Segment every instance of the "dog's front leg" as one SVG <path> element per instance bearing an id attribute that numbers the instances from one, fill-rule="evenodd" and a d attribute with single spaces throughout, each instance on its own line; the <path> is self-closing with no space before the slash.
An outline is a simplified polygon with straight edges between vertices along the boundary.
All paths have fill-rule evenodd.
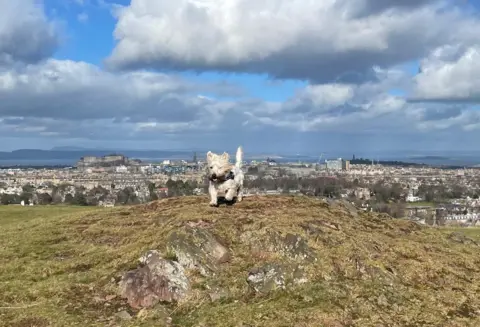
<path id="1" fill-rule="evenodd" d="M 210 206 L 217 206 L 218 204 L 218 197 L 216 188 L 214 183 L 210 181 L 209 186 L 210 204 Z"/>
<path id="2" fill-rule="evenodd" d="M 229 188 L 231 189 L 228 189 L 226 193 L 225 198 L 228 201 L 232 201 L 236 194 L 236 192 L 234 188 Z"/>

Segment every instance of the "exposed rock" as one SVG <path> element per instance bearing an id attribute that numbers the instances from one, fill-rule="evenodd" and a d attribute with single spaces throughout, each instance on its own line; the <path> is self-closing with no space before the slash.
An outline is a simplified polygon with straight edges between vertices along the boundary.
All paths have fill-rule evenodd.
<path id="1" fill-rule="evenodd" d="M 279 232 L 273 231 L 268 231 L 264 236 L 265 232 L 252 232 L 248 231 L 241 235 L 241 240 L 249 244 L 254 248 L 261 250 L 264 250 L 277 253 L 290 259 L 297 260 L 304 260 L 309 262 L 313 262 L 317 260 L 314 250 L 310 248 L 306 241 L 301 237 L 297 235 L 288 233 L 283 237 Z"/>
<path id="2" fill-rule="evenodd" d="M 215 287 L 210 289 L 208 294 L 212 302 L 218 301 L 229 297 L 230 295 L 230 293 L 225 289 L 219 287 Z"/>
<path id="3" fill-rule="evenodd" d="M 379 267 L 367 264 L 363 261 L 355 258 L 353 264 L 357 273 L 357 277 L 364 280 L 370 280 L 382 283 L 386 285 L 392 285 L 392 284 L 396 277 L 394 273 L 391 272 L 387 269 L 383 269 Z"/>
<path id="4" fill-rule="evenodd" d="M 116 312 L 115 316 L 122 320 L 131 320 L 132 318 L 132 316 L 126 311 L 121 311 L 117 313 Z"/>
<path id="5" fill-rule="evenodd" d="M 384 294 L 381 294 L 377 299 L 377 304 L 380 306 L 384 307 L 388 307 L 389 305 L 389 304 L 388 300 Z"/>
<path id="6" fill-rule="evenodd" d="M 110 294 L 112 295 L 107 295 L 105 298 L 106 301 L 111 301 L 116 298 L 117 295 L 115 294 Z"/>
<path id="7" fill-rule="evenodd" d="M 350 202 L 346 200 L 340 199 L 342 200 L 334 199 L 336 200 L 330 199 L 327 200 L 331 208 L 337 208 L 347 213 L 353 218 L 358 218 L 358 214 L 359 210 Z"/>
<path id="8" fill-rule="evenodd" d="M 452 233 L 448 235 L 448 239 L 449 239 L 454 242 L 464 244 L 469 244 L 478 245 L 478 243 L 477 242 L 461 233 L 457 232 L 452 232 Z"/>
<path id="9" fill-rule="evenodd" d="M 310 248 L 305 240 L 299 236 L 289 233 L 283 238 L 277 234 L 271 236 L 272 245 L 273 243 L 277 249 L 274 250 L 282 252 L 291 258 L 296 259 L 302 259 L 313 262 L 317 260 L 314 251 Z"/>
<path id="10" fill-rule="evenodd" d="M 190 284 L 188 278 L 186 277 L 184 268 L 178 263 L 174 261 L 163 259 L 157 251 L 152 250 L 147 252 L 140 260 L 142 266 L 132 271 L 127 272 L 122 278 L 119 284 L 121 296 L 127 299 L 130 306 L 137 309 L 153 306 L 159 302 L 169 302 L 180 301 L 186 296 L 190 289 Z"/>
<path id="11" fill-rule="evenodd" d="M 160 327 L 163 326 L 167 326 L 171 324 L 172 320 L 168 311 L 165 307 L 161 305 L 158 305 L 153 308 L 147 309 L 142 309 L 136 314 L 137 319 L 142 320 L 142 321 L 147 319 L 156 321 L 156 326 Z"/>
<path id="12" fill-rule="evenodd" d="M 308 281 L 305 272 L 301 266 L 293 264 L 294 265 L 278 264 L 266 264 L 266 265 L 252 269 L 249 273 L 247 279 L 248 284 L 257 292 L 262 293 L 267 293 L 279 289 L 285 289 L 286 287 L 304 283 Z"/>
<path id="13" fill-rule="evenodd" d="M 179 263 L 187 269 L 193 269 L 198 270 L 204 276 L 214 274 L 218 269 L 220 264 L 230 260 L 231 254 L 228 248 L 223 245 L 208 231 L 201 228 L 187 226 L 182 229 L 174 232 L 169 236 L 168 241 L 167 248 L 174 253 Z"/>
<path id="14" fill-rule="evenodd" d="M 341 231 L 341 226 L 338 224 L 334 222 L 330 222 L 318 219 L 307 221 L 299 225 L 308 233 L 312 235 L 316 235 L 325 233 L 328 230 L 337 231 Z"/>
<path id="15" fill-rule="evenodd" d="M 148 317 L 149 312 L 148 309 L 144 308 L 142 309 L 138 312 L 136 316 L 138 319 L 142 319 L 142 320 Z"/>
<path id="16" fill-rule="evenodd" d="M 320 228 L 313 222 L 304 222 L 306 223 L 301 223 L 300 226 L 308 235 L 312 236 L 316 236 L 324 233 L 324 231 Z"/>

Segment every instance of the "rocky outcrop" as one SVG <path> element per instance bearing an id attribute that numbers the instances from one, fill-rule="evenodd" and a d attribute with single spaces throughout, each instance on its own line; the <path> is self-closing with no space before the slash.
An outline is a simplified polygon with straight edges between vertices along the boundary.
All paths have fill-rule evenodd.
<path id="1" fill-rule="evenodd" d="M 221 265 L 232 259 L 232 252 L 214 235 L 206 228 L 201 228 L 194 225 L 187 225 L 172 232 L 167 239 L 165 256 L 171 259 L 164 259 L 157 250 L 148 251 L 140 260 L 141 267 L 126 273 L 120 282 L 120 293 L 133 308 L 149 308 L 160 302 L 177 302 L 185 298 L 190 292 L 193 281 L 188 278 L 188 271 L 197 272 L 203 277 L 215 278 L 221 271 Z M 289 233 L 283 236 L 277 231 L 244 232 L 241 239 L 251 245 L 254 250 L 262 249 L 279 254 L 285 258 L 285 262 L 277 262 L 264 264 L 256 267 L 247 272 L 245 277 L 248 285 L 258 293 L 264 293 L 305 283 L 308 279 L 304 267 L 300 262 L 307 264 L 317 261 L 314 251 L 301 236 Z M 212 302 L 229 297 L 229 292 L 224 288 L 207 284 L 205 288 Z"/>
<path id="2" fill-rule="evenodd" d="M 464 244 L 473 245 L 478 245 L 476 246 L 480 245 L 472 239 L 461 233 L 457 232 L 452 232 L 452 233 L 448 235 L 448 239 L 454 242 Z"/>
<path id="3" fill-rule="evenodd" d="M 267 251 L 274 257 L 279 255 L 283 259 L 261 265 L 254 268 L 249 271 L 247 279 L 247 283 L 258 293 L 266 293 L 280 289 L 284 289 L 307 282 L 308 278 L 304 267 L 317 261 L 316 253 L 301 236 L 291 233 L 287 233 L 283 236 L 280 232 L 273 230 L 261 230 L 259 231 L 249 231 L 242 234 L 241 239 L 244 243 L 248 244 L 253 251 Z"/>
<path id="4" fill-rule="evenodd" d="M 283 236 L 279 232 L 270 230 L 268 231 L 263 230 L 261 231 L 248 231 L 242 234 L 240 238 L 245 243 L 249 245 L 253 250 L 260 251 L 267 251 L 272 253 L 279 254 L 288 259 L 312 262 L 318 261 L 314 251 L 309 246 L 305 239 L 298 235 L 290 233 L 288 233 Z"/>
<path id="5" fill-rule="evenodd" d="M 342 200 L 332 199 L 327 199 L 327 203 L 329 204 L 329 209 L 333 211 L 334 210 L 336 210 L 342 212 L 344 217 L 357 218 L 359 217 L 359 212 L 357 208 L 350 202 L 346 200 L 340 199 Z"/>
<path id="6" fill-rule="evenodd" d="M 121 296 L 126 298 L 130 306 L 134 308 L 149 308 L 160 302 L 178 302 L 185 298 L 191 290 L 191 282 L 187 276 L 187 271 L 197 271 L 204 276 L 214 276 L 219 270 L 219 265 L 228 261 L 232 257 L 229 249 L 220 243 L 215 236 L 205 229 L 189 226 L 185 227 L 175 231 L 169 235 L 167 243 L 167 252 L 165 256 L 172 259 L 164 259 L 157 250 L 149 250 L 140 260 L 141 266 L 134 270 L 127 272 L 122 278 L 119 284 Z M 219 288 L 212 288 L 209 295 L 213 301 L 225 297 L 227 293 Z"/>
<path id="7" fill-rule="evenodd" d="M 120 293 L 123 298 L 126 298 L 130 306 L 138 309 L 152 307 L 160 302 L 178 302 L 185 298 L 190 288 L 190 284 L 183 267 L 177 262 L 170 260 L 163 259 L 160 255 L 158 251 L 150 251 L 140 258 L 141 267 L 126 273 L 122 278 L 119 285 L 120 289 Z"/>
<path id="8" fill-rule="evenodd" d="M 195 227 L 185 226 L 185 227 L 170 234 L 168 238 L 167 245 L 168 251 L 174 254 L 178 262 L 187 269 L 198 270 L 203 276 L 214 275 L 219 269 L 221 264 L 230 261 L 231 254 L 228 248 L 220 243 L 218 239 L 210 232 L 206 229 Z"/>
<path id="9" fill-rule="evenodd" d="M 167 217 L 159 209 L 166 201 L 148 209 L 140 222 L 150 226 L 151 216 L 158 214 L 158 220 L 162 225 L 154 239 L 155 244 L 160 244 L 162 256 L 158 251 L 149 251 L 142 260 L 142 266 L 126 274 L 120 285 L 122 295 L 131 307 L 126 309 L 133 319 L 152 319 L 156 325 L 168 324 L 186 326 L 272 326 L 271 321 L 280 321 L 281 326 L 382 326 L 389 321 L 394 321 L 393 326 L 415 325 L 438 326 L 447 319 L 439 316 L 443 312 L 451 312 L 460 320 L 478 311 L 477 291 L 472 275 L 478 275 L 478 256 L 473 256 L 478 240 L 459 233 L 445 233 L 421 227 L 414 223 L 370 213 L 357 212 L 345 201 L 324 201 L 284 197 L 246 200 L 229 212 L 207 208 L 194 220 L 185 220 L 185 209 L 179 209 L 187 200 L 171 200 Z M 199 207 L 197 200 L 192 198 L 190 216 L 196 215 Z M 177 305 L 158 305 L 162 302 L 182 302 Z M 471 305 L 466 309 L 459 305 L 465 301 Z M 176 221 L 169 216 L 178 209 Z M 420 312 L 417 303 L 429 308 Z M 154 318 L 160 306 L 162 314 Z M 137 219 L 132 215 L 123 219 Z M 123 320 L 131 319 L 126 314 Z"/>
<path id="10" fill-rule="evenodd" d="M 268 292 L 280 289 L 284 289 L 288 286 L 302 284 L 308 281 L 303 267 L 295 264 L 267 264 L 250 270 L 247 279 L 248 284 L 258 293 L 268 293 Z"/>

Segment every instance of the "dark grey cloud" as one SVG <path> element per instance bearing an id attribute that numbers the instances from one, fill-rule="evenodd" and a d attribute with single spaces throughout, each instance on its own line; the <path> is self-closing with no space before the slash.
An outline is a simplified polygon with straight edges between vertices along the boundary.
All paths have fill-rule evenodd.
<path id="1" fill-rule="evenodd" d="M 435 121 L 453 118 L 460 116 L 462 113 L 466 108 L 465 107 L 457 106 L 436 106 L 436 107 L 429 109 L 431 110 L 426 110 L 424 115 L 423 118 L 425 121 Z"/>
<path id="2" fill-rule="evenodd" d="M 425 6 L 426 5 L 440 2 L 437 0 L 357 0 L 357 9 L 354 13 L 361 17 L 383 12 L 387 10 L 404 10 L 406 11 Z M 346 0 L 344 1 L 339 1 L 339 3 L 345 5 L 350 1 Z"/>
<path id="3" fill-rule="evenodd" d="M 54 60 L 49 60 L 40 64 L 0 71 L 0 116 L 8 117 L 12 116 L 19 117 L 53 118 L 75 120 L 98 119 L 115 119 L 122 120 L 127 118 L 132 122 L 156 121 L 166 123 L 195 121 L 204 118 L 213 121 L 223 111 L 228 110 L 228 103 L 220 105 L 201 94 L 205 93 L 223 96 L 242 93 L 240 89 L 225 83 L 192 83 L 178 77 L 156 73 L 140 72 L 114 74 L 102 71 L 95 66 L 84 63 Z"/>

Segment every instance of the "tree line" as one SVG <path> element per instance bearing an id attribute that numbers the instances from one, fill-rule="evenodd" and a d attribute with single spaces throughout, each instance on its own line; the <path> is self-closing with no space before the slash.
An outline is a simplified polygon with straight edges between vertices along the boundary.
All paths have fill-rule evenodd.
<path id="1" fill-rule="evenodd" d="M 87 191 L 84 187 L 75 187 L 73 194 L 65 190 L 72 186 L 67 184 L 53 185 L 49 185 L 52 190 L 51 194 L 38 192 L 33 185 L 28 184 L 24 185 L 20 194 L 0 194 L 0 204 L 4 205 L 15 204 L 20 204 L 23 200 L 26 205 L 33 201 L 33 202 L 40 205 L 58 204 L 62 204 L 85 206 L 94 206 L 98 205 L 100 201 L 105 202 L 113 199 L 116 204 L 127 205 L 131 205 L 160 199 L 166 197 L 193 195 L 196 188 L 201 187 L 203 183 L 198 183 L 194 181 L 186 181 L 169 179 L 165 185 L 155 185 L 155 183 L 148 183 L 148 193 L 144 195 L 137 191 L 141 188 L 127 187 L 120 189 L 116 189 L 114 184 L 108 189 L 101 186 L 97 186 Z M 156 191 L 163 187 L 168 188 L 168 193 Z"/>
<path id="2" fill-rule="evenodd" d="M 248 179 L 244 180 L 244 187 L 249 189 L 270 190 L 279 190 L 283 193 L 288 193 L 292 190 L 296 190 L 306 195 L 334 198 L 345 197 L 350 201 L 360 204 L 366 204 L 375 211 L 387 213 L 394 217 L 403 217 L 405 210 L 405 197 L 408 192 L 408 188 L 399 183 L 391 183 L 386 180 L 379 180 L 373 184 L 369 184 L 360 179 L 348 180 L 340 176 L 334 177 L 299 177 L 289 176 L 285 171 L 279 170 L 278 177 L 270 178 L 259 171 L 248 171 L 258 176 L 252 180 Z M 42 193 L 37 193 L 34 187 L 28 184 L 23 186 L 21 194 L 0 194 L 0 204 L 18 204 L 23 200 L 27 204 L 34 199 L 37 204 L 61 204 L 97 206 L 100 201 L 113 201 L 118 205 L 132 205 L 168 197 L 187 196 L 195 194 L 195 189 L 202 189 L 205 194 L 208 190 L 208 180 L 206 175 L 202 182 L 175 180 L 169 179 L 164 185 L 148 184 L 146 194 L 133 187 L 118 189 L 112 184 L 110 189 L 99 186 L 87 191 L 84 187 L 76 188 L 72 195 L 65 190 L 72 186 L 65 184 L 55 186 L 51 184 L 52 194 Z M 430 185 L 424 182 L 420 186 L 417 191 L 417 195 L 429 202 L 435 202 L 440 203 L 455 198 L 461 198 L 467 196 L 478 198 L 480 187 L 470 189 L 457 183 L 450 185 Z M 358 187 L 366 188 L 370 194 L 369 199 L 358 199 L 350 192 Z M 168 188 L 168 193 L 160 191 L 162 187 Z"/>

